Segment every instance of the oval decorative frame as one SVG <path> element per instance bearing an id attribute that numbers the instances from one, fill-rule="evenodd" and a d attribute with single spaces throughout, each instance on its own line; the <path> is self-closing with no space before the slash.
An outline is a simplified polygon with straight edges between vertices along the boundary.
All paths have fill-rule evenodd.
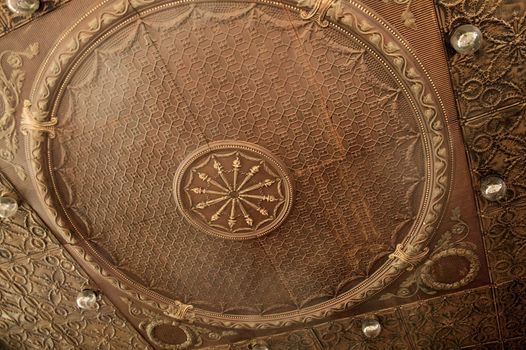
<path id="1" fill-rule="evenodd" d="M 446 129 L 442 121 L 447 119 L 433 84 L 419 61 L 397 33 L 375 14 L 364 6 L 353 1 L 337 1 L 332 1 L 326 13 L 327 27 L 338 30 L 361 42 L 394 77 L 419 117 L 418 122 L 426 155 L 424 196 L 410 234 L 400 243 L 400 249 L 406 256 L 413 257 L 421 255 L 441 218 L 451 179 L 447 171 L 452 155 Z M 105 0 L 83 16 L 74 26 L 67 30 L 50 51 L 36 78 L 31 94 L 31 99 L 34 103 L 30 114 L 35 124 L 45 123 L 55 117 L 56 107 L 73 71 L 92 46 L 120 27 L 137 19 L 140 14 L 144 15 L 171 6 L 180 6 L 212 0 L 172 0 L 168 1 L 140 0 Z M 163 312 L 169 307 L 180 303 L 150 290 L 134 281 L 113 266 L 88 242 L 84 240 L 62 204 L 52 177 L 51 138 L 47 129 L 33 128 L 27 132 L 26 148 L 34 185 L 62 241 L 70 244 L 76 252 L 75 256 L 105 279 L 125 293 L 147 302 Z M 350 290 L 332 299 L 316 305 L 293 311 L 264 315 L 243 315 L 223 314 L 194 308 L 191 314 L 194 321 L 220 327 L 243 328 L 275 328 L 324 318 L 336 312 L 344 310 L 363 301 L 383 289 L 398 278 L 403 271 L 412 265 L 393 255 L 366 279 Z M 288 3 L 265 0 L 251 0 L 257 4 L 278 7 L 300 16 L 302 8 Z M 243 1 L 229 0 L 233 3 L 246 3 Z"/>
<path id="2" fill-rule="evenodd" d="M 421 272 L 421 279 L 424 284 L 430 288 L 437 290 L 451 290 L 460 288 L 467 285 L 473 281 L 474 281 L 479 271 L 480 265 L 477 255 L 473 251 L 462 248 L 449 248 L 433 256 L 424 263 Z M 441 259 L 450 256 L 462 257 L 468 261 L 469 265 L 469 271 L 463 278 L 456 282 L 448 283 L 439 282 L 434 279 L 431 272 L 432 267 Z"/>
<path id="3" fill-rule="evenodd" d="M 200 346 L 202 342 L 196 333 L 189 326 L 182 324 L 178 322 L 172 322 L 164 320 L 155 320 L 148 323 L 141 323 L 141 328 L 143 328 L 148 338 L 153 344 L 162 349 L 173 350 L 181 350 L 188 349 L 192 348 L 196 346 Z M 165 343 L 159 339 L 155 335 L 155 328 L 163 325 L 166 326 L 175 327 L 179 328 L 186 336 L 186 340 L 178 344 L 169 344 Z"/>

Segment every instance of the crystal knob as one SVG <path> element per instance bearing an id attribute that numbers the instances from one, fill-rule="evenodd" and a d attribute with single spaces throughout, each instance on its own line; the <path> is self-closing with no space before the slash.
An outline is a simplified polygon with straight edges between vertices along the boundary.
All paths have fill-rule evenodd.
<path id="1" fill-rule="evenodd" d="M 497 201 L 505 197 L 507 188 L 505 182 L 500 177 L 494 176 L 489 176 L 481 180 L 480 189 L 482 196 L 486 199 L 492 201 Z"/>
<path id="2" fill-rule="evenodd" d="M 37 11 L 40 5 L 40 0 L 7 0 L 6 3 L 7 6 L 10 11 L 18 15 L 26 16 L 31 15 Z"/>
<path id="3" fill-rule="evenodd" d="M 377 337 L 380 333 L 382 328 L 380 323 L 378 319 L 376 317 L 372 317 L 370 318 L 364 319 L 362 322 L 362 331 L 364 335 L 368 338 L 372 338 Z"/>
<path id="4" fill-rule="evenodd" d="M 0 198 L 0 218 L 6 219 L 12 217 L 17 213 L 18 209 L 18 203 L 16 199 L 9 195 L 2 195 Z"/>
<path id="5" fill-rule="evenodd" d="M 466 24 L 458 27 L 454 30 L 450 38 L 450 42 L 453 48 L 460 54 L 472 54 L 479 50 L 482 44 L 483 37 L 481 31 L 477 27 L 470 24 Z"/>
<path id="6" fill-rule="evenodd" d="M 90 289 L 84 289 L 77 295 L 76 302 L 78 307 L 82 309 L 97 309 L 99 305 L 98 304 L 99 298 L 100 300 L 98 293 Z"/>

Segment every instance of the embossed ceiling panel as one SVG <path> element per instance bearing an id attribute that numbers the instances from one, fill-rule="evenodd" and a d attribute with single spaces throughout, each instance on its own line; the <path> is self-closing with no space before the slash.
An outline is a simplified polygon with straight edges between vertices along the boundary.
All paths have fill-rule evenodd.
<path id="1" fill-rule="evenodd" d="M 135 16 L 126 12 L 126 6 L 110 8 L 114 15 L 101 30 L 89 25 L 93 41 L 83 39 L 78 51 L 56 59 L 62 70 L 51 67 L 43 76 L 59 74 L 59 79 L 37 82 L 33 109 L 27 108 L 25 120 L 48 106 L 58 121 L 58 131 L 47 147 L 50 173 L 34 163 L 41 190 L 52 189 L 51 201 L 58 225 L 73 231 L 73 239 L 85 239 L 88 252 L 122 281 L 129 281 L 155 299 L 170 298 L 195 306 L 196 315 L 248 314 L 245 320 L 286 319 L 297 315 L 339 310 L 388 285 L 407 264 L 422 258 L 428 250 L 423 246 L 431 236 L 444 206 L 448 182 L 448 148 L 444 117 L 414 57 L 380 24 L 370 29 L 363 20 L 375 20 L 365 10 L 349 5 L 335 7 L 329 16 L 342 22 L 342 26 L 307 20 L 299 9 L 282 3 L 252 2 L 170 2 L 166 6 L 146 7 Z M 180 202 L 201 215 L 202 225 L 187 221 L 175 205 L 172 185 L 180 162 L 198 147 L 207 148 L 213 141 L 246 142 L 264 148 L 286 167 L 294 186 L 294 203 L 287 218 L 264 238 L 234 242 L 210 236 L 222 215 L 230 215 L 224 227 L 235 238 L 238 221 L 254 223 L 245 229 L 256 230 L 263 217 L 278 220 L 265 204 L 282 198 L 262 191 L 276 181 L 258 174 L 258 167 L 240 171 L 240 188 L 231 188 L 238 167 L 218 161 L 222 156 L 211 151 L 214 166 L 193 169 L 196 183 L 173 190 L 205 194 L 202 203 Z M 42 131 L 32 122 L 24 123 L 37 134 Z M 41 143 L 31 143 L 36 156 Z M 270 160 L 257 160 L 265 168 Z"/>
<path id="2" fill-rule="evenodd" d="M 144 337 L 154 349 L 185 348 L 249 349 L 251 336 L 265 341 L 274 349 L 521 349 L 525 347 L 524 316 L 524 112 L 523 65 L 524 4 L 519 0 L 471 1 L 423 1 L 329 0 L 273 1 L 76 0 L 1 38 L 0 63 L 0 158 L 9 178 L 51 227 L 47 228 L 25 201 L 15 218 L 0 221 L 0 348 L 61 349 L 145 348 Z M 464 22 L 478 23 L 487 39 L 480 53 L 460 58 L 443 43 L 452 27 Z M 475 212 L 473 189 L 477 190 L 481 176 L 500 175 L 509 186 L 506 199 L 492 203 L 477 195 L 479 215 Z M 75 294 L 87 284 L 99 288 L 105 297 L 98 313 L 79 311 L 74 305 Z M 374 311 L 384 328 L 378 338 L 367 339 L 360 330 L 361 320 Z M 47 0 L 34 17 L 39 16 L 63 1 Z M 14 190 L 2 175 L 0 192 Z M 17 147 L 21 132 L 26 135 L 26 147 Z M 9 31 L 28 21 L 15 18 Z M 23 150 L 30 166 L 24 169 Z"/>
<path id="3" fill-rule="evenodd" d="M 21 207 L 13 218 L 0 220 L 0 349 L 51 349 L 151 349 L 148 345 L 116 310 L 114 306 L 104 297 L 98 310 L 94 311 L 78 310 L 75 299 L 78 292 L 85 287 L 94 287 L 85 273 L 67 252 L 56 240 L 31 207 L 20 197 Z M 0 172 L 0 194 L 5 191 L 14 192 L 13 188 L 4 175 Z"/>
<path id="4" fill-rule="evenodd" d="M 30 103 L 24 107 L 23 122 L 35 184 L 63 241 L 82 247 L 82 257 L 119 287 L 124 286 L 157 303 L 191 305 L 194 319 L 217 326 L 274 327 L 326 316 L 354 305 L 391 285 L 407 268 L 412 268 L 430 252 L 428 246 L 444 212 L 452 180 L 451 145 L 459 136 L 449 140 L 445 112 L 421 64 L 388 26 L 367 9 L 355 3 L 331 2 L 327 13 L 286 3 L 254 2 L 141 2 L 109 1 L 102 4 L 57 42 L 36 80 Z M 463 228 L 455 240 L 442 239 L 422 270 L 422 283 L 440 290 L 456 289 L 484 279 L 476 247 L 460 240 L 475 239 L 477 231 Z M 450 256 L 458 255 L 466 275 L 434 279 L 430 275 Z M 239 153 L 239 144 L 266 151 L 264 159 Z M 219 141 L 237 151 L 228 156 L 213 146 Z M 461 202 L 465 215 L 472 216 L 472 202 Z M 196 149 L 211 158 L 189 158 Z M 191 159 L 191 166 L 180 166 L 185 159 Z M 466 183 L 455 188 L 469 192 Z M 416 293 L 422 288 L 416 279 Z"/>
<path id="5" fill-rule="evenodd" d="M 458 105 L 461 112 L 460 117 L 466 119 L 483 115 L 506 107 L 510 105 L 523 103 L 526 98 L 526 86 L 524 58 L 526 53 L 526 5 L 524 1 L 504 0 L 490 0 L 481 2 L 473 1 L 458 1 L 440 0 L 438 5 L 443 21 L 443 28 L 446 33 L 451 31 L 460 24 L 471 23 L 479 26 L 483 33 L 484 39 L 483 46 L 475 55 L 451 55 L 450 62 L 452 81 L 456 92 Z"/>

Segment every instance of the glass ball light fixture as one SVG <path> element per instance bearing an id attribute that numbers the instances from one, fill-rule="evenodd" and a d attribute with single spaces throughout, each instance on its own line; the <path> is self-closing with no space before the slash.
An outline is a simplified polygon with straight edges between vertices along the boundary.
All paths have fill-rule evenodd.
<path id="1" fill-rule="evenodd" d="M 372 316 L 372 317 L 367 318 L 362 321 L 362 327 L 361 325 L 362 333 L 368 338 L 373 338 L 377 337 L 380 333 L 382 329 L 382 327 L 377 317 L 376 316 Z"/>
<path id="2" fill-rule="evenodd" d="M 504 198 L 506 194 L 506 190 L 507 188 L 504 180 L 499 177 L 495 176 L 489 176 L 482 179 L 480 184 L 480 188 L 481 194 L 484 198 L 490 201 L 497 201 Z"/>
<path id="3" fill-rule="evenodd" d="M 18 203 L 16 195 L 12 193 L 2 193 L 0 196 L 0 218 L 4 219 L 8 219 L 11 218 L 17 213 L 18 209 Z"/>
<path id="4" fill-rule="evenodd" d="M 76 300 L 77 306 L 81 309 L 91 310 L 96 309 L 100 306 L 99 305 L 98 303 L 100 299 L 100 295 L 95 291 L 91 289 L 83 289 L 77 296 Z"/>
<path id="5" fill-rule="evenodd" d="M 27 16 L 31 15 L 37 11 L 40 5 L 40 0 L 6 0 L 6 4 L 9 10 L 16 15 Z"/>
<path id="6" fill-rule="evenodd" d="M 472 54 L 479 50 L 482 45 L 483 36 L 480 30 L 476 26 L 469 24 L 464 24 L 454 29 L 454 30 L 450 38 L 450 43 L 457 53 L 464 55 L 468 54 Z"/>

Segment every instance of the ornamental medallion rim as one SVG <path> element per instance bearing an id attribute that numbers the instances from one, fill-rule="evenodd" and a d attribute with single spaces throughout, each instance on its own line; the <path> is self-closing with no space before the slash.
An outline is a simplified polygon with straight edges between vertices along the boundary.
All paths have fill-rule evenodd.
<path id="1" fill-rule="evenodd" d="M 174 177 L 172 190 L 175 203 L 178 211 L 185 219 L 190 224 L 201 232 L 224 239 L 231 240 L 245 240 L 258 238 L 269 234 L 278 228 L 286 219 L 290 213 L 293 205 L 294 191 L 294 186 L 291 175 L 284 163 L 269 150 L 259 145 L 245 141 L 233 140 L 224 140 L 208 143 L 199 147 L 185 157 L 176 170 Z M 207 157 L 206 164 L 210 158 L 225 156 L 225 152 L 232 153 L 241 151 L 250 152 L 262 157 L 262 162 L 269 173 L 275 172 L 279 182 L 276 186 L 278 187 L 281 197 L 275 207 L 274 214 L 266 225 L 261 225 L 252 230 L 241 230 L 241 232 L 227 231 L 197 218 L 196 215 L 192 215 L 184 196 L 185 192 L 190 199 L 188 192 L 189 180 L 188 175 L 192 170 L 192 166 L 196 166 L 196 163 L 203 163 L 203 159 Z"/>

